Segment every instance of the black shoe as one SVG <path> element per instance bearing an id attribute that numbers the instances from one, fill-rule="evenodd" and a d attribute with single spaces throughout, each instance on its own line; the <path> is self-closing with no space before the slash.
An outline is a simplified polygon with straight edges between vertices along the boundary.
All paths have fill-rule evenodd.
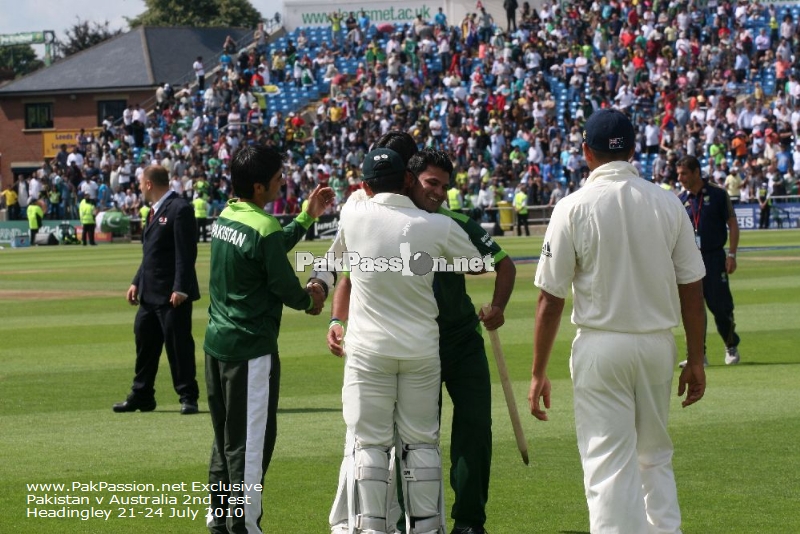
<path id="1" fill-rule="evenodd" d="M 451 532 L 451 534 L 488 534 L 486 530 L 481 526 L 471 526 L 469 527 L 455 527 Z"/>
<path id="2" fill-rule="evenodd" d="M 130 396 L 126 401 L 114 404 L 113 407 L 113 411 L 118 413 L 129 412 L 134 412 L 138 410 L 142 412 L 149 412 L 155 410 L 157 404 L 154 398 L 148 401 L 140 401 Z"/>
<path id="3" fill-rule="evenodd" d="M 187 402 L 181 402 L 181 408 L 180 412 L 182 415 L 186 415 L 197 414 L 199 411 L 198 406 L 196 402 L 189 401 Z"/>

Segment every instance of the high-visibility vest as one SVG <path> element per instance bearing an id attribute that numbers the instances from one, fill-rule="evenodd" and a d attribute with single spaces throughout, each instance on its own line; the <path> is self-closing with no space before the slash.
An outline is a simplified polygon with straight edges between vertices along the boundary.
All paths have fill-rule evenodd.
<path id="1" fill-rule="evenodd" d="M 207 218 L 207 213 L 208 209 L 207 202 L 203 198 L 199 197 L 192 201 L 195 217 L 199 219 Z"/>
<path id="2" fill-rule="evenodd" d="M 94 206 L 90 203 L 84 198 L 81 202 L 79 206 L 79 212 L 80 222 L 83 224 L 95 224 Z"/>
<path id="3" fill-rule="evenodd" d="M 449 209 L 453 211 L 457 211 L 462 209 L 462 203 L 459 190 L 455 188 L 448 189 L 448 201 Z"/>
<path id="4" fill-rule="evenodd" d="M 30 230 L 38 230 L 40 227 L 40 223 L 44 216 L 43 211 L 41 207 L 38 203 L 31 203 L 27 208 L 26 214 L 27 214 Z"/>
<path id="5" fill-rule="evenodd" d="M 527 215 L 528 211 L 527 205 L 528 201 L 528 195 L 521 191 L 516 193 L 514 200 L 514 206 L 517 211 L 520 215 Z"/>

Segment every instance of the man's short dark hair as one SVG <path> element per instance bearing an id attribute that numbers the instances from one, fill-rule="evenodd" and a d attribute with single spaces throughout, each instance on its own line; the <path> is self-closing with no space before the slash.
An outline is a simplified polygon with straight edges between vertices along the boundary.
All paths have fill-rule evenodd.
<path id="1" fill-rule="evenodd" d="M 676 167 L 684 167 L 692 171 L 700 170 L 701 166 L 699 160 L 695 157 L 690 155 L 686 155 L 679 159 L 677 163 L 676 162 Z"/>
<path id="2" fill-rule="evenodd" d="M 454 167 L 452 162 L 446 152 L 429 148 L 426 148 L 412 156 L 407 163 L 407 170 L 418 176 L 430 166 L 436 167 L 444 171 L 449 175 L 452 175 Z"/>
<path id="3" fill-rule="evenodd" d="M 413 137 L 406 132 L 399 130 L 392 130 L 380 137 L 374 144 L 371 149 L 382 148 L 387 148 L 393 150 L 399 154 L 405 163 L 408 163 L 411 157 L 418 152 L 418 147 Z"/>
<path id="4" fill-rule="evenodd" d="M 233 190 L 237 196 L 247 199 L 252 199 L 254 194 L 254 184 L 259 183 L 267 185 L 278 171 L 282 169 L 284 160 L 283 154 L 271 147 L 247 145 L 240 148 L 234 155 L 231 161 L 231 179 Z"/>

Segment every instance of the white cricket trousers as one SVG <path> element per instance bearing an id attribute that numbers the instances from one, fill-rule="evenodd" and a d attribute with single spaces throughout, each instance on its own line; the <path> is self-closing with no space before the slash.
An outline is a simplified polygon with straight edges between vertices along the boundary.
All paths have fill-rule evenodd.
<path id="1" fill-rule="evenodd" d="M 572 346 L 570 366 L 574 389 L 574 405 L 577 439 L 584 472 L 584 483 L 590 518 L 591 534 L 680 534 L 681 519 L 672 465 L 673 446 L 667 431 L 670 392 L 677 353 L 673 334 L 669 331 L 643 334 L 620 333 L 580 328 Z"/>
<path id="2" fill-rule="evenodd" d="M 367 355 L 351 349 L 346 356 L 342 394 L 343 414 L 347 428 L 354 434 L 357 446 L 375 446 L 390 447 L 394 445 L 395 425 L 399 436 L 405 444 L 438 444 L 439 432 L 439 403 L 441 367 L 438 353 L 425 358 L 402 359 L 383 356 Z"/>

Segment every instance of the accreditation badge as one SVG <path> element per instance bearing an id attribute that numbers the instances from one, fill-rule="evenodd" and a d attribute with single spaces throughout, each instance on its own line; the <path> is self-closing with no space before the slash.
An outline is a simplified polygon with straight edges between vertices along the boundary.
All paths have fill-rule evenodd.
<path id="1" fill-rule="evenodd" d="M 699 250 L 701 250 L 701 239 L 700 235 L 696 233 L 695 235 L 695 239 L 696 245 Z"/>

